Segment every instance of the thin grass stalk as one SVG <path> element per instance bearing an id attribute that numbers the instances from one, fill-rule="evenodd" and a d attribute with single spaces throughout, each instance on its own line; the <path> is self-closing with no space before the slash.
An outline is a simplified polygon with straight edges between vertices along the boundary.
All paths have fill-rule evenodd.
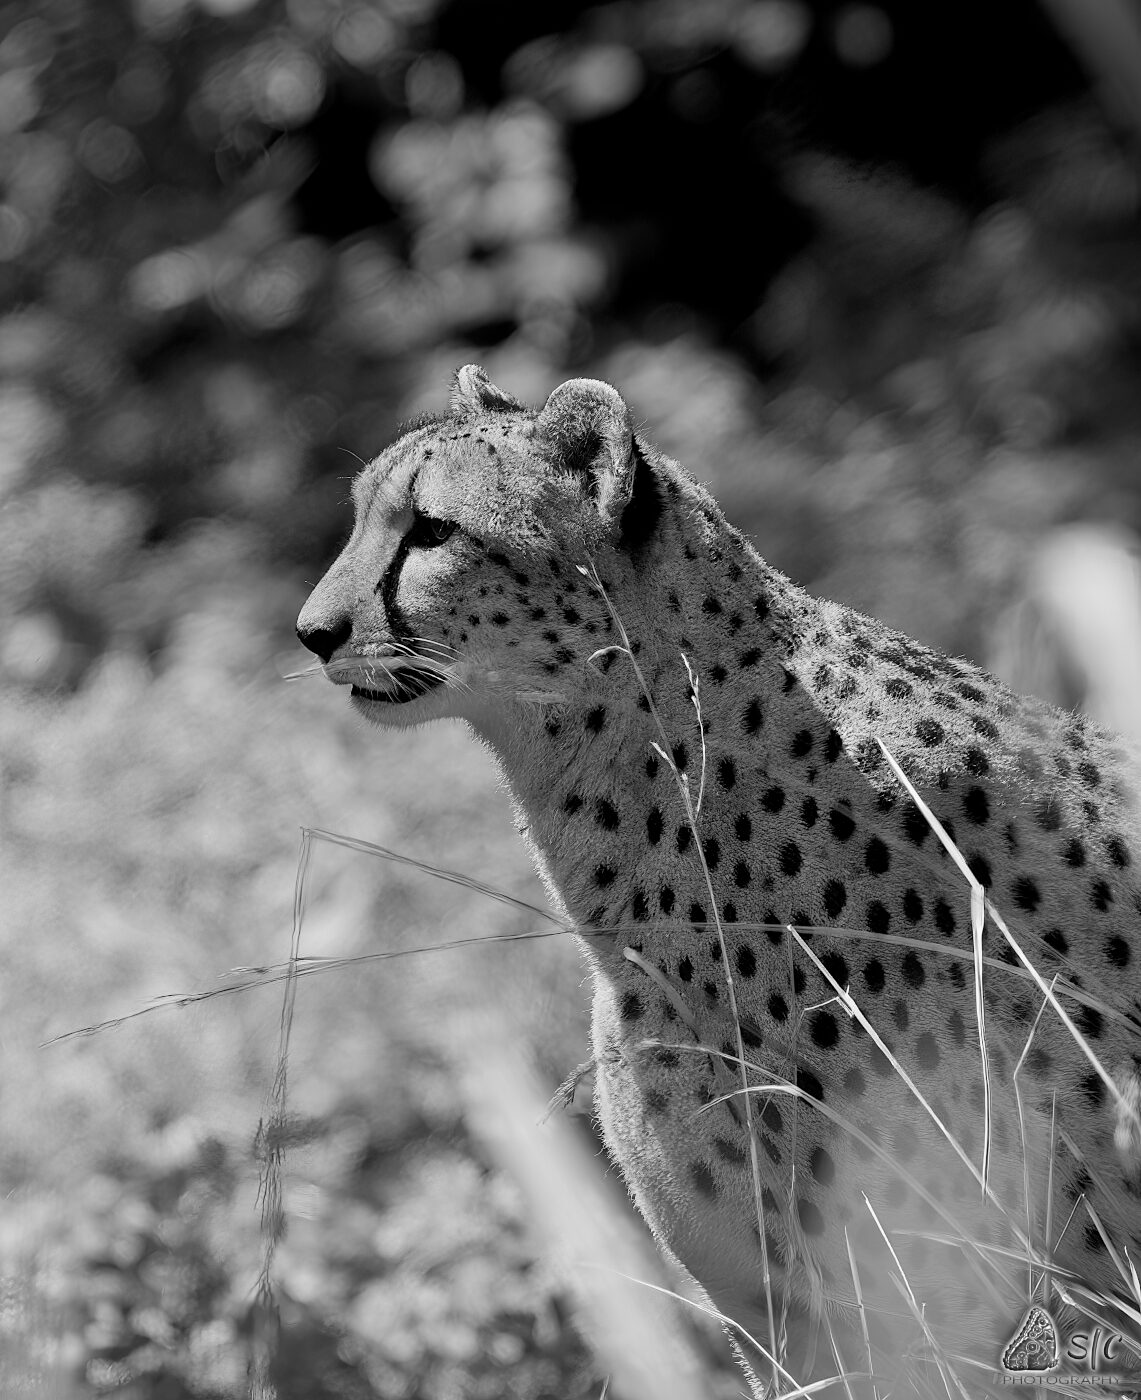
<path id="1" fill-rule="evenodd" d="M 589 579 L 602 598 L 622 643 L 620 650 L 628 657 L 661 739 L 658 751 L 672 772 L 695 837 L 694 842 L 709 900 L 725 970 L 730 1012 L 733 1023 L 743 1087 L 747 1092 L 749 1085 L 739 1014 L 726 941 L 709 870 L 698 834 L 698 823 L 687 783 L 679 772 L 669 750 L 669 740 L 648 684 L 635 655 L 624 624 L 613 605 L 592 561 L 588 566 L 577 566 L 579 572 Z M 759 1158 L 750 1095 L 745 1093 L 745 1113 L 755 1211 L 762 1256 L 762 1271 L 770 1343 L 775 1343 L 776 1333 L 772 1293 L 772 1275 L 766 1237 Z M 698 729 L 702 731 L 700 709 L 697 705 Z M 702 732 L 703 775 L 702 788 L 704 784 L 704 736 Z M 692 676 L 687 658 L 683 657 L 687 671 Z M 772 1379 L 775 1388 L 777 1376 L 774 1368 Z"/>

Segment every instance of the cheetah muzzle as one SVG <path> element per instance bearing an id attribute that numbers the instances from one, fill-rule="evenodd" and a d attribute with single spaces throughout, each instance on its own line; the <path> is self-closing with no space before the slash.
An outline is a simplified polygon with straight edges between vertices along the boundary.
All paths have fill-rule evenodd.
<path id="1" fill-rule="evenodd" d="M 593 977 L 595 1098 L 608 1146 L 655 1235 L 692 1271 L 724 1314 L 771 1344 L 772 1299 L 833 1334 L 845 1368 L 866 1373 L 868 1346 L 882 1394 L 933 1393 L 951 1357 L 969 1358 L 965 1395 L 998 1389 L 1001 1351 L 1029 1305 L 1048 1306 L 1062 1331 L 1089 1319 L 1123 1338 L 1117 1357 L 1141 1372 L 1138 1315 L 1125 1260 L 1141 1260 L 1141 913 L 1131 755 L 1117 738 L 1082 717 L 1015 694 L 969 662 L 943 656 L 849 609 L 808 595 L 764 562 L 694 479 L 633 432 L 628 407 L 608 384 L 571 380 L 534 412 L 469 366 L 457 372 L 449 412 L 418 422 L 357 476 L 354 535 L 305 604 L 297 632 L 372 722 L 389 727 L 459 716 L 496 755 L 551 902 L 577 931 Z M 884 760 L 885 747 L 951 838 L 1034 970 L 1027 968 L 991 916 L 975 959 L 968 886 L 917 804 Z M 984 1088 L 977 995 L 981 1000 L 990 1090 Z M 990 1174 L 982 1176 L 984 1122 L 990 1127 Z"/>

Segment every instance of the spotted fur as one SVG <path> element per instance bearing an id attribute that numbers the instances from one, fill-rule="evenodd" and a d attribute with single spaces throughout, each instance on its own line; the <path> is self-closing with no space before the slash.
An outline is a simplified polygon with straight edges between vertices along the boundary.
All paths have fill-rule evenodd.
<path id="1" fill-rule="evenodd" d="M 611 387 L 586 380 L 564 384 L 536 414 L 468 367 L 457 374 L 450 414 L 407 432 L 356 479 L 356 530 L 302 612 L 298 631 L 371 721 L 390 726 L 460 715 L 497 756 L 552 902 L 578 929 L 593 978 L 597 1102 L 608 1145 L 657 1238 L 690 1268 L 722 1310 L 760 1336 L 766 1333 L 765 1257 L 780 1296 L 856 1330 L 852 1247 L 880 1357 L 890 1371 L 906 1345 L 993 1354 L 1029 1300 L 1026 1240 L 1071 1285 L 1106 1296 L 1122 1284 L 1098 1228 L 1140 1262 L 1141 893 L 1125 746 L 1091 722 L 1013 693 L 969 662 L 944 656 L 842 606 L 809 596 L 764 562 L 687 473 L 632 433 L 628 409 Z M 888 768 L 881 740 L 935 813 L 1116 1087 L 1106 1083 L 1041 993 L 992 924 L 983 939 L 987 1043 L 993 1086 L 990 1198 L 982 1197 L 983 1097 L 968 886 L 926 820 Z M 732 976 L 753 1096 L 750 1103 L 763 1218 L 759 1229 L 734 1026 L 727 979 Z M 911 1324 L 882 1231 L 886 1231 L 930 1330 L 901 1342 Z M 676 775 L 703 797 L 695 820 L 685 810 Z M 847 1007 L 835 988 L 848 990 L 888 1054 Z M 815 961 L 788 931 L 800 927 Z"/>

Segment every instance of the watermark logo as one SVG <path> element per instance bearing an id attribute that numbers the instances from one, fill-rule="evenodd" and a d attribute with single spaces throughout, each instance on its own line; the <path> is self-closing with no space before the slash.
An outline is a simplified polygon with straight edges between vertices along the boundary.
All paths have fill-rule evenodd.
<path id="1" fill-rule="evenodd" d="M 1040 1374 L 1056 1370 L 1060 1362 L 1060 1348 L 1057 1328 L 1050 1314 L 1040 1306 L 1032 1304 L 1001 1355 L 1001 1365 L 1006 1372 L 1016 1375 L 1029 1373 Z"/>
<path id="2" fill-rule="evenodd" d="M 1001 1354 L 1001 1372 L 996 1374 L 1006 1386 L 1036 1385 L 1045 1377 L 1079 1387 L 1092 1387 L 1100 1393 L 1107 1383 L 1125 1384 L 1141 1382 L 1141 1371 L 1119 1371 L 1122 1362 L 1136 1361 L 1135 1357 L 1123 1343 L 1123 1335 L 1100 1326 L 1075 1331 L 1063 1339 L 1051 1314 L 1040 1305 L 1030 1305 Z"/>

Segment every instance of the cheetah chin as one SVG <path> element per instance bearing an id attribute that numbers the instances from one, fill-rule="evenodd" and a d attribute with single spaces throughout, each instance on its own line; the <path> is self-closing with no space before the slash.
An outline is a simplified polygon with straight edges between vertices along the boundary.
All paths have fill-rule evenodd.
<path id="1" fill-rule="evenodd" d="M 552 905 L 576 932 L 592 975 L 595 1102 L 608 1148 L 657 1239 L 697 1277 L 721 1313 L 772 1349 L 782 1347 L 786 1318 L 828 1337 L 806 1385 L 842 1368 L 846 1395 L 1007 1394 L 1003 1365 L 1020 1318 L 1047 1312 L 1067 1355 L 1079 1334 L 1112 1337 L 1117 1371 L 1141 1378 L 1141 1325 L 1130 1267 L 1141 1258 L 1141 903 L 1134 754 L 1091 720 L 1015 694 L 969 661 L 942 655 L 853 610 L 808 594 L 766 563 L 691 476 L 633 431 L 630 410 L 609 384 L 574 379 L 532 411 L 469 365 L 456 374 L 449 412 L 420 420 L 356 477 L 354 534 L 303 607 L 297 632 L 369 721 L 387 728 L 458 716 L 495 754 Z M 976 948 L 970 886 L 928 817 L 932 815 L 991 904 Z M 1092 1373 L 1081 1375 L 1081 1394 L 1121 1393 Z"/>

